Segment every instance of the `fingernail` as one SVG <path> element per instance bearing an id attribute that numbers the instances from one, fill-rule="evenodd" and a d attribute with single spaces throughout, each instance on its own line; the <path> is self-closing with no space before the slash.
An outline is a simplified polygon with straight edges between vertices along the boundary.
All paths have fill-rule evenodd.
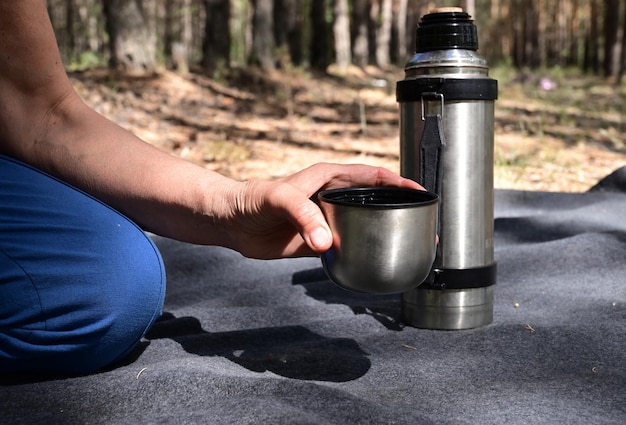
<path id="1" fill-rule="evenodd" d="M 319 227 L 311 232 L 310 237 L 311 242 L 313 246 L 320 249 L 324 248 L 328 245 L 330 238 L 330 232 L 323 227 Z"/>

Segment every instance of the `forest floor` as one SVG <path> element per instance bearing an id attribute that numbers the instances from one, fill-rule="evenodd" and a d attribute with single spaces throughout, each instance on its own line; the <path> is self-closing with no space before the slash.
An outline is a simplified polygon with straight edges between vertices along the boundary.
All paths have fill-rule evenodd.
<path id="1" fill-rule="evenodd" d="M 234 70 L 213 78 L 197 73 L 182 75 L 167 70 L 150 77 L 113 75 L 106 71 L 92 71 L 70 74 L 76 89 L 86 102 L 98 111 L 157 147 L 236 179 L 273 178 L 286 175 L 320 161 L 379 165 L 398 171 L 399 155 L 398 104 L 395 99 L 395 82 L 403 78 L 402 69 L 383 71 L 374 68 L 330 71 L 322 76 L 295 70 L 282 70 L 268 73 L 253 69 Z M 600 179 L 626 163 L 626 86 L 617 87 L 602 79 L 551 71 L 546 74 L 514 73 L 510 70 L 495 70 L 491 75 L 499 80 L 499 98 L 496 103 L 495 130 L 495 188 L 575 192 L 586 191 Z"/>

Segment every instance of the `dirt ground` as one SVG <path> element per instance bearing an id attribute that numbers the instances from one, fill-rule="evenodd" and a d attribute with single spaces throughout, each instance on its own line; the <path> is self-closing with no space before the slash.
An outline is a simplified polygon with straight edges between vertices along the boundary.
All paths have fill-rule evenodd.
<path id="1" fill-rule="evenodd" d="M 198 73 L 182 75 L 167 71 L 148 77 L 109 74 L 105 71 L 93 71 L 70 75 L 75 87 L 89 105 L 146 141 L 173 154 L 239 180 L 280 177 L 321 161 L 378 165 L 399 171 L 398 106 L 395 99 L 395 82 L 403 77 L 402 70 L 355 69 L 339 72 L 333 69 L 324 75 L 313 75 L 295 70 L 283 70 L 267 73 L 250 69 L 230 71 L 227 75 L 210 78 Z M 599 79 L 565 76 L 540 77 L 534 74 L 516 74 L 498 78 L 500 91 L 496 106 L 495 135 L 495 187 L 500 188 L 576 192 L 587 190 L 603 177 L 626 163 L 626 90 Z"/>

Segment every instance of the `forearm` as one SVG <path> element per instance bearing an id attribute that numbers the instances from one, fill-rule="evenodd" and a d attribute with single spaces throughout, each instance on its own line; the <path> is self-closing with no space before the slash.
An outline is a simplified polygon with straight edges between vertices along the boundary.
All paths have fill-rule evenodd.
<path id="1" fill-rule="evenodd" d="M 29 143 L 22 151 L 28 162 L 84 190 L 125 214 L 147 230 L 184 241 L 207 244 L 231 245 L 223 221 L 237 183 L 218 174 L 172 156 L 146 143 L 84 105 L 76 95 L 71 95 L 47 115 L 41 134 L 34 143 Z"/>

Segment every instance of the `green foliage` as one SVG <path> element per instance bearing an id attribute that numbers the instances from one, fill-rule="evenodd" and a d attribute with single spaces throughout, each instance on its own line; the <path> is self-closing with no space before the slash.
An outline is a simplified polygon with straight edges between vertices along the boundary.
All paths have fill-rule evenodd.
<path id="1" fill-rule="evenodd" d="M 71 71 L 85 71 L 85 70 L 98 68 L 103 66 L 106 64 L 106 60 L 100 55 L 94 52 L 90 51 L 85 51 L 80 53 L 78 59 L 70 62 L 67 67 Z"/>
<path id="2" fill-rule="evenodd" d="M 496 79 L 501 84 L 507 83 L 513 80 L 517 74 L 518 71 L 510 64 L 503 63 L 501 64 L 497 64 L 494 66 L 490 66 L 490 72 L 489 70 L 490 77 Z"/>

